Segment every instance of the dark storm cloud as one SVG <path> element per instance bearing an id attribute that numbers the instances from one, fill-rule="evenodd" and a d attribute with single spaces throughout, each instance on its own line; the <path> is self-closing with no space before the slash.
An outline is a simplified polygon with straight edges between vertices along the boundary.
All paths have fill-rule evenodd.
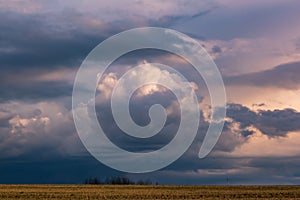
<path id="1" fill-rule="evenodd" d="M 1 11 L 0 14 L 1 18 L 6 20 L 0 20 L 0 47 L 1 51 L 0 60 L 3 71 L 6 67 L 7 70 L 36 67 L 41 68 L 45 67 L 50 68 L 63 66 L 72 67 L 76 67 L 92 48 L 102 41 L 110 31 L 104 32 L 100 34 L 95 32 L 96 30 L 92 28 L 88 29 L 84 24 L 81 24 L 75 20 L 81 18 L 72 12 L 72 16 L 62 13 L 56 19 L 52 16 L 48 16 L 36 14 L 23 14 L 12 12 Z"/>
<path id="2" fill-rule="evenodd" d="M 230 159 L 225 157 L 219 158 L 214 156 L 214 152 L 231 152 L 247 142 L 249 136 L 255 133 L 251 127 L 257 128 L 259 130 L 264 134 L 270 137 L 285 137 L 289 131 L 300 131 L 300 113 L 294 110 L 289 109 L 279 110 L 261 110 L 254 112 L 245 106 L 238 104 L 228 104 L 227 111 L 227 117 L 232 119 L 232 121 L 226 121 L 224 127 L 223 131 L 212 153 L 212 160 L 218 160 L 229 169 L 234 169 L 238 168 L 237 165 L 241 165 L 241 168 L 245 163 L 239 159 L 235 159 L 242 163 L 227 163 L 223 160 Z M 201 164 L 197 156 L 205 134 L 208 128 L 209 122 L 202 120 L 199 129 L 198 134 L 191 147 L 175 164 L 170 166 L 168 169 L 175 170 L 187 170 L 208 168 L 212 169 L 217 166 L 219 170 L 221 165 L 214 163 L 213 165 L 206 162 L 207 166 Z M 239 127 L 231 128 L 234 123 L 238 123 Z"/>
<path id="3" fill-rule="evenodd" d="M 5 102 L 16 99 L 25 101 L 29 101 L 34 102 L 47 99 L 48 100 L 66 96 L 71 96 L 73 87 L 72 85 L 65 82 L 42 82 L 38 83 L 34 82 L 25 82 L 27 83 L 22 83 L 19 85 L 9 85 L 5 84 L 0 87 L 0 91 L 1 95 L 0 102 Z M 7 86 L 8 87 L 3 87 L 3 86 Z"/>
<path id="4" fill-rule="evenodd" d="M 12 122 L 9 121 L 14 118 L 30 119 L 47 116 L 51 119 L 56 117 L 40 109 L 36 109 L 33 105 L 31 109 L 26 109 L 26 111 L 19 111 L 13 114 L 6 109 L 1 109 L 1 132 L 0 143 L 2 166 L 8 167 L 11 166 L 11 169 L 18 169 L 21 165 L 29 173 L 34 173 L 29 169 L 35 169 L 36 173 L 40 175 L 47 172 L 61 174 L 65 170 L 72 165 L 77 166 L 67 171 L 63 179 L 56 176 L 51 178 L 44 174 L 46 184 L 51 182 L 62 183 L 77 182 L 88 177 L 108 175 L 99 171 L 104 170 L 110 175 L 115 173 L 96 161 L 90 157 L 82 157 L 72 161 L 67 157 L 63 159 L 71 146 L 78 148 L 82 148 L 79 139 L 74 132 L 74 126 L 67 111 L 64 112 L 66 121 L 57 120 L 50 130 L 45 129 L 40 127 L 40 124 L 35 124 L 36 129 L 29 129 L 32 131 L 26 131 L 26 126 L 16 129 L 19 133 L 11 134 Z M 288 162 L 285 164 L 273 158 L 264 159 L 258 158 L 234 158 L 211 155 L 204 159 L 198 159 L 197 155 L 204 135 L 209 125 L 201 115 L 200 129 L 194 142 L 190 148 L 181 158 L 171 165 L 160 171 L 140 176 L 151 179 L 160 183 L 182 183 L 193 184 L 226 183 L 226 177 L 229 176 L 232 184 L 249 183 L 264 183 L 260 176 L 265 175 L 269 182 L 282 183 L 282 181 L 287 180 L 291 183 L 295 182 L 293 176 L 299 176 L 299 168 L 295 167 L 290 168 L 290 173 L 280 170 L 281 168 L 288 167 L 297 159 L 284 159 Z M 228 106 L 229 114 L 228 116 L 238 123 L 241 118 L 240 123 L 249 126 L 249 123 L 245 122 L 247 118 L 251 119 L 252 125 L 261 128 L 270 126 L 279 128 L 281 125 L 283 131 L 285 123 L 291 123 L 291 129 L 296 129 L 300 127 L 295 124 L 299 124 L 299 115 L 296 111 L 290 110 L 260 111 L 253 118 L 254 113 L 248 108 L 241 105 L 236 104 Z M 137 140 L 133 142 L 129 139 L 122 136 L 122 132 L 117 130 L 108 114 L 108 106 L 104 105 L 97 110 L 103 116 L 99 119 L 105 129 L 112 137 L 112 141 L 123 148 L 133 151 L 151 151 L 164 145 L 171 139 L 162 134 L 157 138 L 146 141 Z M 225 129 L 218 143 L 213 151 L 226 152 L 230 152 L 245 142 L 248 134 L 241 128 L 239 132 L 239 136 L 230 132 L 230 123 L 227 123 Z M 149 97 L 141 100 L 131 108 L 131 115 L 139 115 L 140 124 L 145 124 L 148 122 L 147 113 L 147 105 L 153 104 L 154 99 Z M 12 177 L 11 182 L 8 176 L 1 174 L 2 182 L 10 183 L 17 182 L 30 182 L 28 176 L 22 174 Z M 170 96 L 166 94 L 156 94 L 156 103 L 161 99 L 160 103 L 168 105 L 168 99 Z M 177 126 L 167 126 L 164 133 L 176 132 Z M 26 162 L 22 164 L 12 163 L 9 159 L 14 159 Z M 30 181 L 41 183 L 36 175 Z M 87 172 L 75 174 L 84 169 L 91 170 Z M 169 120 L 170 124 L 177 122 L 173 119 Z M 8 170 L 7 174 L 12 174 L 12 171 Z M 135 175 L 129 174 L 128 176 L 136 177 Z M 281 179 L 277 176 L 287 177 Z M 272 132 L 273 136 L 277 134 Z M 39 167 L 36 167 L 40 161 Z M 58 169 L 61 164 L 62 168 Z M 22 181 L 19 177 L 23 177 Z"/>
<path id="5" fill-rule="evenodd" d="M 257 119 L 257 114 L 246 107 L 239 104 L 229 104 L 227 108 L 227 116 L 231 118 L 240 123 L 241 128 L 244 128 L 254 124 Z"/>
<path id="6" fill-rule="evenodd" d="M 41 99 L 54 98 L 62 96 L 70 96 L 72 91 L 72 86 L 75 72 L 80 65 L 82 61 L 92 49 L 102 41 L 113 34 L 122 30 L 121 28 L 117 28 L 113 25 L 106 24 L 94 27 L 85 22 L 85 17 L 75 11 L 66 11 L 55 15 L 37 14 L 27 14 L 9 11 L 0 10 L 0 61 L 1 65 L 0 84 L 0 90 L 1 94 L 0 101 L 6 101 L 16 99 Z M 65 70 L 65 74 L 70 77 L 50 80 L 47 76 L 51 76 L 51 73 L 60 73 L 60 70 Z M 38 77 L 43 76 L 45 80 Z"/>
<path id="7" fill-rule="evenodd" d="M 82 183 L 87 178 L 96 176 L 100 177 L 111 176 L 119 173 L 106 167 L 88 155 L 76 133 L 69 105 L 59 105 L 62 101 L 59 97 L 72 95 L 72 77 L 59 77 L 49 78 L 51 72 L 67 68 L 76 71 L 82 60 L 95 46 L 108 37 L 123 30 L 140 26 L 137 21 L 131 21 L 126 18 L 108 23 L 102 22 L 96 26 L 86 23 L 85 14 L 79 13 L 73 10 L 65 10 L 60 13 L 23 13 L 0 10 L 0 63 L 1 67 L 0 82 L 0 151 L 0 183 Z M 300 171 L 298 158 L 231 158 L 212 154 L 207 158 L 199 160 L 197 156 L 200 146 L 209 124 L 201 112 L 200 127 L 194 143 L 188 151 L 177 161 L 163 170 L 149 174 L 140 175 L 160 183 L 215 184 L 226 184 L 226 178 L 230 176 L 230 183 L 236 184 L 245 183 L 299 183 Z M 300 113 L 292 109 L 276 110 L 262 110 L 255 112 L 245 106 L 237 104 L 229 104 L 227 113 L 232 122 L 226 122 L 222 136 L 213 151 L 220 152 L 231 152 L 246 142 L 248 137 L 254 133 L 248 129 L 251 125 L 270 137 L 279 136 L 286 136 L 289 131 L 300 131 Z M 222 38 L 226 29 L 224 38 L 234 38 L 234 35 L 246 36 L 255 32 L 253 24 L 245 29 L 238 30 L 226 26 L 244 27 L 250 23 L 243 23 L 253 18 L 248 13 L 246 19 L 237 18 L 239 22 L 227 23 L 237 16 L 236 14 L 222 18 L 226 23 L 220 23 L 219 19 L 212 25 L 207 26 L 198 25 L 207 22 L 198 18 L 207 15 L 211 11 L 206 11 L 190 16 L 164 16 L 156 20 L 143 18 L 141 25 L 158 25 L 164 27 L 174 26 L 192 20 L 196 23 L 189 23 L 190 28 L 182 30 L 196 33 L 192 37 L 205 40 L 199 33 L 203 34 L 208 38 Z M 170 116 L 164 129 L 161 133 L 147 140 L 135 139 L 124 134 L 115 124 L 107 103 L 97 107 L 100 121 L 112 141 L 125 149 L 133 151 L 150 151 L 158 149 L 168 143 L 174 136 L 178 127 L 178 115 Z M 286 89 L 298 89 L 300 82 L 298 76 L 300 70 L 299 63 L 289 63 L 265 71 L 233 77 L 227 77 L 226 83 L 236 85 L 251 85 L 261 87 L 276 87 Z M 153 95 L 133 102 L 131 106 L 131 113 L 135 121 L 143 126 L 149 122 L 148 107 L 154 103 L 161 103 L 167 107 L 173 98 L 169 93 L 157 93 Z M 136 58 L 145 57 L 145 53 L 137 53 L 126 59 L 126 64 L 137 63 Z M 148 52 L 150 61 L 160 56 L 162 52 Z M 38 108 L 37 102 L 44 102 L 49 111 Z M 194 80 L 198 80 L 191 71 L 185 69 L 185 73 Z M 222 49 L 218 46 L 214 46 L 211 50 L 215 53 L 221 53 Z M 8 105 L 16 99 L 21 102 L 18 106 Z M 231 126 L 238 122 L 238 130 L 233 130 Z M 49 122 L 45 123 L 44 118 L 49 118 Z M 255 20 L 254 25 L 262 22 Z M 84 157 L 72 157 L 79 154 Z M 57 111 L 55 104 L 59 104 Z"/>
<path id="8" fill-rule="evenodd" d="M 40 101 L 47 102 L 62 96 L 70 96 L 72 89 L 72 82 L 69 77 L 65 79 L 59 78 L 49 78 L 51 72 L 60 70 L 66 68 L 76 69 L 81 63 L 82 59 L 87 55 L 89 51 L 104 39 L 133 25 L 122 22 L 122 26 L 117 22 L 101 25 L 101 27 L 90 27 L 81 21 L 81 15 L 73 11 L 69 11 L 55 15 L 22 13 L 0 10 L 0 21 L 0 56 L 1 70 L 0 81 L 1 103 L 9 103 L 14 100 L 22 101 L 25 107 L 29 106 L 24 102 L 35 103 Z M 51 122 L 50 132 L 45 124 L 40 122 L 41 116 L 48 116 L 43 112 L 32 116 L 24 113 L 16 108 L 10 108 L 15 112 L 7 111 L 1 113 L 9 112 L 0 118 L 1 130 L 1 155 L 2 159 L 13 158 L 55 157 L 63 155 L 68 151 L 70 145 L 80 143 L 79 137 L 75 134 L 74 126 L 69 114 L 64 115 L 65 122 Z M 134 151 L 149 149 L 158 148 L 170 140 L 173 136 L 172 134 L 177 127 L 175 120 L 171 118 L 167 120 L 167 125 L 164 131 L 166 134 L 157 135 L 164 138 L 155 138 L 149 145 L 148 141 L 140 142 L 140 147 L 136 141 L 125 140 L 118 143 L 123 144 Z M 139 123 L 147 123 L 147 117 L 141 114 L 145 109 L 142 104 L 137 102 L 132 108 L 134 114 L 141 117 L 135 117 L 136 120 L 143 120 Z M 111 128 L 112 134 L 121 132 L 111 125 L 111 121 L 107 120 L 106 126 Z M 163 99 L 165 104 L 169 103 L 170 99 L 168 95 Z M 29 125 L 20 124 L 20 120 L 32 123 Z M 157 98 L 149 99 L 145 102 L 150 104 Z M 101 112 L 104 113 L 106 107 L 102 107 Z M 170 23 L 170 20 L 165 20 L 164 24 Z M 133 57 L 139 57 L 144 55 L 137 54 Z M 151 57 L 156 57 L 155 52 Z M 11 133 L 13 129 L 15 133 Z"/>
<path id="9" fill-rule="evenodd" d="M 19 160 L 13 159 L 4 160 L 0 161 L 0 170 L 6 173 L 0 173 L 0 184 L 14 184 L 18 183 L 21 184 L 83 184 L 86 178 L 92 178 L 96 177 L 102 180 L 106 177 L 115 176 L 124 176 L 122 172 L 119 172 L 105 166 L 99 162 L 91 156 L 76 156 L 72 157 L 40 158 L 36 157 L 35 159 L 31 157 L 28 158 L 24 157 L 17 159 Z"/>
<path id="10" fill-rule="evenodd" d="M 300 85 L 300 81 L 299 77 L 300 71 L 300 62 L 295 62 L 291 63 L 288 63 L 277 66 L 271 69 L 259 72 L 242 75 L 235 76 L 233 77 L 229 77 L 225 78 L 225 82 L 230 85 L 247 85 L 261 87 L 271 87 L 287 89 L 292 89 L 290 90 L 298 89 Z"/>
<path id="11" fill-rule="evenodd" d="M 82 14 L 75 11 L 64 11 L 53 16 L 44 14 L 24 14 L 16 12 L 0 10 L 0 18 L 6 20 L 0 20 L 0 60 L 3 71 L 6 67 L 10 71 L 11 69 L 30 68 L 34 67 L 41 68 L 45 67 L 49 68 L 65 66 L 70 67 L 77 67 L 85 56 L 99 43 L 108 37 L 123 30 L 136 27 L 138 25 L 130 25 L 130 21 L 117 21 L 101 24 L 97 26 L 88 26 L 87 21 Z M 167 17 L 162 17 L 169 20 L 155 20 L 145 19 L 147 24 L 151 25 L 159 22 L 162 27 L 166 26 L 173 21 L 194 16 L 178 16 L 174 19 L 170 16 L 171 20 Z M 198 13 L 197 15 L 205 15 L 208 11 Z"/>
<path id="12" fill-rule="evenodd" d="M 97 113 L 98 119 L 105 133 L 107 133 L 108 138 L 112 141 L 117 145 L 127 150 L 135 152 L 142 151 L 153 151 L 165 146 L 168 142 L 172 140 L 178 129 L 180 117 L 176 115 L 168 116 L 165 126 L 158 134 L 149 138 L 137 138 L 130 136 L 125 133 L 119 128 L 115 122 L 111 111 L 110 102 L 102 104 L 96 106 Z M 130 112 L 131 116 L 135 123 L 141 126 L 144 126 L 150 123 L 150 119 L 148 115 L 149 109 L 152 105 L 156 104 L 160 104 L 166 108 L 175 100 L 173 93 L 169 92 L 156 92 L 151 95 L 138 98 L 132 98 L 130 105 Z"/>
<path id="13" fill-rule="evenodd" d="M 247 130 L 243 130 L 248 127 L 253 126 L 259 129 L 262 133 L 267 135 L 271 137 L 278 136 L 286 136 L 287 133 L 291 131 L 300 131 L 300 113 L 295 110 L 286 108 L 288 109 L 279 110 L 277 109 L 272 111 L 270 110 L 260 110 L 256 112 L 252 111 L 248 108 L 239 104 L 229 104 L 227 110 L 227 116 L 231 118 L 235 121 L 240 123 L 240 127 L 243 131 L 242 134 L 247 135 L 251 134 L 251 131 Z"/>
<path id="14" fill-rule="evenodd" d="M 286 110 L 263 111 L 259 111 L 259 116 L 256 125 L 262 132 L 270 136 L 284 136 L 290 131 L 299 131 L 300 129 L 300 113 L 292 109 L 284 109 Z"/>
<path id="15" fill-rule="evenodd" d="M 239 104 L 229 104 L 227 108 L 227 117 L 233 120 L 226 122 L 221 136 L 213 151 L 218 152 L 232 152 L 238 147 L 244 144 L 252 134 L 254 134 L 252 127 L 259 129 L 262 133 L 270 137 L 285 137 L 289 131 L 300 131 L 300 113 L 294 110 L 289 109 L 279 110 L 260 110 L 256 112 L 253 111 L 247 107 Z M 171 118 L 167 120 L 168 125 L 158 134 L 148 139 L 143 139 L 133 138 L 125 134 L 118 128 L 113 119 L 110 109 L 108 105 L 98 105 L 97 109 L 99 114 L 99 120 L 105 132 L 110 134 L 107 136 L 117 145 L 123 148 L 134 152 L 145 151 L 152 151 L 162 147 L 168 143 L 172 139 L 178 128 L 178 119 Z M 206 163 L 206 165 L 201 164 L 198 159 L 198 153 L 209 124 L 205 119 L 201 112 L 200 124 L 197 136 L 188 151 L 177 161 L 166 169 L 176 171 L 193 170 L 206 168 L 211 169 L 215 167 L 220 169 L 220 165 Z M 167 106 L 170 99 L 170 96 L 163 93 L 158 93 L 155 98 L 151 96 L 141 99 L 140 102 L 132 100 L 131 109 L 131 114 L 136 122 L 141 125 L 145 125 L 150 122 L 147 114 L 149 106 L 155 103 L 161 103 Z M 228 169 L 234 169 L 239 164 L 241 168 L 245 163 L 235 163 L 237 164 L 224 163 L 224 167 L 228 164 Z M 240 125 L 233 129 L 232 127 L 236 122 Z M 225 161 L 220 158 L 216 158 L 220 162 Z M 211 156 L 214 157 L 214 152 Z"/>
<path id="16" fill-rule="evenodd" d="M 34 118 L 39 119 L 44 116 L 54 119 L 56 117 L 42 110 L 33 107 L 24 111 L 19 111 L 13 114 L 6 109 L 1 109 L 1 116 L 0 120 L 2 125 L 1 143 L 0 147 L 2 154 L 2 159 L 14 158 L 31 160 L 50 158 L 54 161 L 61 156 L 65 156 L 63 152 L 68 152 L 68 147 L 80 142 L 78 137 L 74 134 L 74 126 L 67 111 L 64 113 L 66 121 L 56 120 L 50 130 L 42 127 L 35 121 L 29 130 L 26 126 L 15 127 L 15 131 L 19 131 L 19 133 L 11 133 L 12 125 L 11 119 L 18 118 L 30 120 Z M 218 180 L 218 183 L 226 177 L 227 170 L 233 180 L 237 183 L 243 183 L 243 181 L 255 181 L 251 170 L 242 172 L 244 167 L 256 169 L 255 173 L 261 174 L 265 173 L 262 165 L 268 164 L 253 158 L 248 159 L 220 157 L 212 155 L 205 159 L 199 160 L 197 156 L 200 146 L 208 126 L 202 115 L 198 134 L 194 142 L 188 151 L 178 160 L 170 166 L 159 172 L 154 173 L 151 177 L 162 183 L 178 183 L 184 181 L 179 177 L 186 172 L 194 176 L 185 175 L 189 183 L 212 183 Z M 228 105 L 228 117 L 242 124 L 237 134 L 230 132 L 230 123 L 226 123 L 225 130 L 213 151 L 226 152 L 230 152 L 245 142 L 247 137 L 251 132 L 241 127 L 254 126 L 262 130 L 267 127 L 275 127 L 277 132 L 265 132 L 270 136 L 284 136 L 287 132 L 295 129 L 299 129 L 299 113 L 290 109 L 282 110 L 253 112 L 248 108 L 244 106 L 236 104 Z M 165 132 L 157 137 L 147 141 L 136 140 L 134 141 L 123 136 L 121 131 L 116 128 L 109 113 L 109 108 L 106 104 L 97 108 L 99 114 L 103 116 L 98 119 L 102 126 L 108 133 L 113 142 L 125 149 L 133 151 L 152 151 L 164 145 L 171 139 L 173 135 L 166 136 L 165 134 L 169 133 L 176 132 L 177 127 L 171 125 L 178 122 L 174 119 L 169 119 L 169 126 L 165 126 Z M 168 105 L 168 99 L 171 99 L 169 94 L 157 93 L 155 99 L 148 97 L 142 99 L 133 106 L 130 113 L 135 116 L 138 115 L 139 124 L 147 124 L 148 120 L 147 115 L 147 106 L 157 102 Z M 273 178 L 275 171 L 268 173 L 268 180 Z M 67 172 L 72 176 L 69 180 L 78 180 L 72 172 Z M 57 170 L 55 165 L 48 165 L 49 170 Z M 157 174 L 171 178 L 166 180 L 161 179 Z M 283 164 L 274 162 L 279 169 Z M 9 161 L 4 161 L 5 166 L 11 165 Z M 51 181 L 65 182 L 58 178 Z M 295 174 L 299 173 L 296 168 L 292 168 Z M 44 173 L 42 164 L 39 173 Z M 85 162 L 84 158 L 80 158 L 78 162 Z M 231 174 L 230 170 L 236 170 L 236 173 Z M 68 162 L 63 166 L 66 166 L 73 162 Z M 246 123 L 247 117 L 251 123 Z M 172 177 L 168 174 L 172 170 Z M 3 180 L 8 180 L 5 175 Z M 247 165 L 251 160 L 251 166 Z M 257 178 L 262 182 L 258 174 Z M 150 174 L 145 174 L 146 178 Z M 80 179 L 84 175 L 79 175 Z M 162 102 L 158 102 L 160 98 Z M 102 164 L 99 168 L 103 168 Z M 71 140 L 73 143 L 69 144 Z"/>
<path id="17" fill-rule="evenodd" d="M 245 157 L 247 158 L 240 157 L 238 158 L 210 156 L 200 160 L 195 159 L 199 167 L 197 170 L 183 170 L 179 171 L 171 167 L 157 172 L 151 173 L 151 177 L 154 177 L 159 183 L 170 184 L 221 184 L 223 185 L 228 184 L 227 179 L 231 185 L 250 184 L 286 184 L 284 185 L 294 184 L 299 185 L 300 172 L 299 163 L 299 157 L 286 157 L 288 158 L 280 157 L 263 157 L 259 158 L 255 157 Z M 147 175 L 136 175 L 139 176 L 146 177 Z"/>
<path id="18" fill-rule="evenodd" d="M 97 26 L 90 25 L 87 21 L 92 20 L 75 11 L 68 10 L 52 15 L 46 15 L 46 13 L 38 13 L 26 14 L 17 12 L 0 10 L 0 18 L 6 20 L 0 20 L 0 60 L 1 66 L 0 83 L 1 101 L 5 101 L 13 99 L 41 99 L 54 98 L 62 96 L 69 96 L 71 93 L 72 81 L 68 80 L 35 81 L 35 76 L 44 75 L 48 72 L 59 70 L 63 68 L 71 68 L 75 71 L 80 65 L 82 61 L 92 49 L 102 41 L 108 37 L 123 30 L 136 27 L 128 22 L 124 21 L 120 27 L 119 21 L 107 23 L 103 22 Z M 147 58 L 162 58 L 161 52 L 150 51 L 132 54 L 122 61 L 122 64 L 135 64 Z M 167 22 L 160 22 L 167 26 Z M 178 16 L 178 18 L 186 17 L 188 16 Z M 149 23 L 151 21 L 144 19 Z"/>

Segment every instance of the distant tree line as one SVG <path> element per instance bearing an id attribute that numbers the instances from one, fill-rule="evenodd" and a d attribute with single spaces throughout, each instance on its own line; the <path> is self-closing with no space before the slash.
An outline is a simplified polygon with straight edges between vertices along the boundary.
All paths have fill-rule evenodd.
<path id="1" fill-rule="evenodd" d="M 153 185 L 153 182 L 149 179 L 141 180 L 143 179 L 141 179 L 137 181 L 132 180 L 126 177 L 123 177 L 118 176 L 114 177 L 107 177 L 102 180 L 96 177 L 92 178 L 89 178 L 84 181 L 84 184 L 101 184 L 118 185 Z M 157 181 L 155 184 L 158 185 Z"/>

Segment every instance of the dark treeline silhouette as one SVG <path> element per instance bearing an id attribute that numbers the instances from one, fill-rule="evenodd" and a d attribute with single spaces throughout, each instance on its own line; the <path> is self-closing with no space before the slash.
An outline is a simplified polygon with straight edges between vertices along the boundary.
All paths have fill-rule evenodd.
<path id="1" fill-rule="evenodd" d="M 126 177 L 122 177 L 116 176 L 118 177 L 106 177 L 106 178 L 102 180 L 96 177 L 92 178 L 89 178 L 84 181 L 84 184 L 101 184 L 118 185 L 151 185 L 153 184 L 151 180 L 149 179 L 143 180 L 141 179 L 137 181 L 134 181 Z M 158 185 L 158 183 L 156 183 L 154 184 Z"/>

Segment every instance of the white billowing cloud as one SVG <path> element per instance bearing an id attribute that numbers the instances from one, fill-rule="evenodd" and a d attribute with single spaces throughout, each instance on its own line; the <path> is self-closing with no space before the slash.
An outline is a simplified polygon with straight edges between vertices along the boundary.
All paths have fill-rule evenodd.
<path id="1" fill-rule="evenodd" d="M 102 79 L 100 83 L 98 84 L 97 89 L 97 90 L 99 93 L 96 97 L 96 102 L 99 103 L 104 102 L 110 99 L 112 91 L 116 84 L 118 80 L 116 73 L 111 72 L 107 74 L 104 74 Z"/>
<path id="2" fill-rule="evenodd" d="M 136 96 L 138 97 L 142 97 L 145 96 L 150 95 L 157 92 L 162 92 L 166 91 L 166 89 L 155 84 L 150 84 L 146 85 L 140 88 L 138 91 Z"/>
<path id="3" fill-rule="evenodd" d="M 180 105 L 177 101 L 173 101 L 170 105 L 166 110 L 166 112 L 169 116 L 178 117 L 179 114 L 180 116 L 180 112 L 179 108 L 180 110 Z"/>
<path id="4" fill-rule="evenodd" d="M 166 82 L 168 86 L 174 88 L 180 88 L 180 84 L 185 82 L 186 81 L 182 79 L 182 77 L 175 73 L 167 71 L 166 69 L 162 69 L 154 64 L 148 63 L 145 61 L 143 65 L 143 67 L 133 68 L 128 75 L 124 81 L 127 85 L 120 85 L 120 89 L 117 91 L 121 91 L 118 95 L 126 94 L 130 87 L 135 86 L 143 86 L 145 83 L 150 82 L 157 82 L 158 84 L 162 84 L 163 87 Z M 148 86 L 142 87 L 139 89 L 141 90 L 139 94 L 141 94 L 138 96 L 144 95 L 148 95 L 158 91 L 161 92 L 165 91 L 165 89 L 156 85 L 157 84 L 149 84 Z M 192 84 L 195 89 L 198 87 L 194 83 Z"/>
<path id="5" fill-rule="evenodd" d="M 183 113 L 185 121 L 189 121 L 198 120 L 197 113 L 199 110 L 198 104 L 193 91 L 198 88 L 194 82 L 192 84 L 176 71 L 160 64 L 152 63 L 148 63 L 144 60 L 144 64 L 139 65 L 136 67 L 132 68 L 119 78 L 117 79 L 116 73 L 109 73 L 104 75 L 102 80 L 97 86 L 99 93 L 96 97 L 96 103 L 100 106 L 106 105 L 106 103 L 111 103 L 112 112 L 114 119 L 120 129 L 129 134 L 135 131 L 146 133 L 148 130 L 150 134 L 156 133 L 163 128 L 167 115 L 171 118 L 177 116 L 181 109 Z M 151 120 L 151 124 L 144 129 L 149 128 L 146 130 L 141 130 L 145 127 L 136 126 L 135 122 L 131 120 L 130 109 L 148 112 L 154 120 Z M 159 112 L 152 112 L 151 110 L 156 103 L 162 105 L 166 110 L 160 109 Z M 156 130 L 150 129 L 152 126 Z M 190 120 L 185 119 L 188 116 Z M 192 114 L 188 115 L 187 116 L 187 112 Z M 143 119 L 139 116 L 139 120 Z M 151 108 L 148 111 L 147 108 Z M 175 100 L 177 96 L 177 101 Z"/>
<path id="6" fill-rule="evenodd" d="M 153 94 L 157 92 L 165 93 L 168 89 L 157 84 L 152 84 L 152 83 L 144 85 L 144 83 L 150 80 L 153 81 L 153 76 L 158 83 L 162 80 L 174 80 L 168 83 L 173 87 L 176 88 L 180 87 L 180 83 L 183 81 L 181 77 L 176 74 L 167 71 L 144 61 L 144 68 L 132 69 L 126 81 L 126 85 L 119 85 L 120 89 L 118 89 L 119 93 L 115 95 L 119 97 L 117 98 L 122 98 L 122 96 L 126 95 L 129 90 L 128 87 L 135 86 L 140 86 L 136 91 L 136 93 L 134 97 L 139 98 Z M 110 98 L 113 91 L 120 78 L 116 73 L 111 72 L 107 74 L 104 74 L 102 78 L 97 87 L 97 91 L 100 93 L 96 97 L 96 102 L 100 103 L 106 101 Z M 198 88 L 197 84 L 193 82 L 189 82 L 190 86 L 196 91 Z M 185 95 L 189 96 L 190 94 Z"/>
<path id="7" fill-rule="evenodd" d="M 36 132 L 38 130 L 42 135 L 45 131 L 45 127 L 50 123 L 50 119 L 47 117 L 42 117 L 36 116 L 29 118 L 22 118 L 18 115 L 8 121 L 11 127 L 11 133 L 16 134 L 20 134 Z"/>

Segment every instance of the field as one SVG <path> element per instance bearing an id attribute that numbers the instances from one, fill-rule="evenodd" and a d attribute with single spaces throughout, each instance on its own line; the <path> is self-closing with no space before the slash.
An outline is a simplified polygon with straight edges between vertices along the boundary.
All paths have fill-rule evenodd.
<path id="1" fill-rule="evenodd" d="M 140 186 L 136 185 L 132 186 L 97 185 L 96 185 L 0 185 L 0 200 L 11 199 L 300 199 L 300 186 Z"/>

